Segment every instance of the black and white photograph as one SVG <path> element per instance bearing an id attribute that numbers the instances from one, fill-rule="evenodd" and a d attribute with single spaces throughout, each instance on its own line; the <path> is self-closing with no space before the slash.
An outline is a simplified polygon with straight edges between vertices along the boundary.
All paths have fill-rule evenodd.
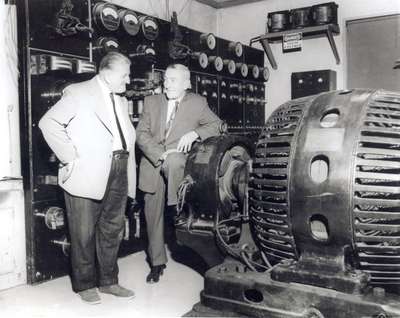
<path id="1" fill-rule="evenodd" d="M 286 318 L 400 318 L 400 0 L 86 0 L 0 0 L 0 272 L 0 318 L 110 318 L 245 317 Z"/>

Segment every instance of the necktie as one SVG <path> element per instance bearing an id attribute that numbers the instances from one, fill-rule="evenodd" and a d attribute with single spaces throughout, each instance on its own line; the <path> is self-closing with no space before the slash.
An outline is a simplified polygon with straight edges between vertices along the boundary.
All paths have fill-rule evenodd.
<path id="1" fill-rule="evenodd" d="M 175 116 L 177 112 L 179 102 L 177 101 L 175 101 L 173 109 L 169 118 L 166 124 L 165 131 L 165 135 L 164 133 L 165 138 L 165 140 L 168 136 L 172 128 L 172 126 Z"/>
<path id="2" fill-rule="evenodd" d="M 127 150 L 126 143 L 121 127 L 121 126 L 118 119 L 117 112 L 116 114 L 115 102 L 114 98 L 113 93 L 110 93 L 111 101 L 112 101 L 113 109 L 117 126 L 119 133 L 123 150 Z"/>

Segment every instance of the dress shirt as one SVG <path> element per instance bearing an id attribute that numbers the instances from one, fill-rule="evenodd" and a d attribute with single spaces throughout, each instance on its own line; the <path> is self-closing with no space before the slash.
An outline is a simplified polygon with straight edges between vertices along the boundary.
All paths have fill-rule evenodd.
<path id="1" fill-rule="evenodd" d="M 98 75 L 97 79 L 100 85 L 105 103 L 106 103 L 107 111 L 111 120 L 111 128 L 113 137 L 113 151 L 123 149 L 119 132 L 117 125 L 115 116 L 114 114 L 112 102 L 110 96 L 111 91 L 104 82 Z M 127 151 L 130 151 L 129 147 L 130 143 L 128 131 L 128 127 L 126 127 L 126 123 L 122 114 L 122 110 L 119 99 L 120 98 L 114 95 L 115 107 L 118 118 L 126 143 L 127 147 Z"/>

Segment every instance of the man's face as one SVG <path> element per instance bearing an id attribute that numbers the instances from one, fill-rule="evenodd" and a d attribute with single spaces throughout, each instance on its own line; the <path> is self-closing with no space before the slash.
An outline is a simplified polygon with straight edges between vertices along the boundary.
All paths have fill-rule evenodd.
<path id="1" fill-rule="evenodd" d="M 184 94 L 186 89 L 189 88 L 188 81 L 188 80 L 184 71 L 175 69 L 167 69 L 164 76 L 164 90 L 169 100 L 170 99 L 177 99 L 182 98 Z"/>
<path id="2" fill-rule="evenodd" d="M 130 84 L 130 77 L 129 79 L 130 71 L 130 65 L 126 63 L 115 63 L 112 67 L 111 69 L 107 70 L 107 82 L 111 91 L 114 93 L 121 93 L 125 92 L 126 88 L 126 84 Z"/>

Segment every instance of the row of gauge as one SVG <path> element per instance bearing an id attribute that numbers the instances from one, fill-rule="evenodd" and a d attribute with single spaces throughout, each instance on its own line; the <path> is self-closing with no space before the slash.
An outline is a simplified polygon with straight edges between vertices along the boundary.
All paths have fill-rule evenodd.
<path id="1" fill-rule="evenodd" d="M 245 62 L 245 51 L 243 43 L 230 41 L 218 50 L 217 46 L 220 41 L 211 33 L 190 34 L 190 38 L 197 38 L 196 41 L 191 41 L 185 40 L 185 33 L 193 33 L 193 30 L 185 32 L 186 28 L 181 27 L 181 32 L 182 40 L 179 44 L 179 49 L 185 51 L 185 57 L 195 61 L 197 68 L 203 71 L 220 72 L 226 71 L 227 74 L 232 76 L 236 74 L 243 78 L 262 79 L 260 80 L 267 81 L 269 77 L 269 70 L 265 66 Z M 112 49 L 120 49 L 120 44 L 117 38 L 112 36 L 112 32 L 117 32 L 121 30 L 130 36 L 136 36 L 141 32 L 144 38 L 152 42 L 156 41 L 160 34 L 165 35 L 160 24 L 155 18 L 138 14 L 134 11 L 125 8 L 119 9 L 115 5 L 103 2 L 98 2 L 93 9 L 93 20 L 96 25 L 103 34 L 111 34 L 108 36 L 102 36 L 96 39 L 93 49 L 101 49 L 105 51 Z M 156 47 L 153 43 L 149 45 L 143 44 L 138 45 L 135 51 L 128 54 L 132 59 L 139 56 L 144 56 L 148 58 L 155 57 L 161 52 L 156 52 Z M 218 53 L 222 51 L 223 48 L 226 59 Z M 169 37 L 174 36 L 170 31 Z M 171 56 L 171 51 L 167 53 Z"/>
<path id="2" fill-rule="evenodd" d="M 178 61 L 189 66 L 192 71 L 259 81 L 267 81 L 269 77 L 269 70 L 264 65 L 263 51 L 250 47 L 239 42 L 230 41 L 217 37 L 211 33 L 204 33 L 181 26 L 164 20 L 149 16 L 103 1 L 99 1 L 91 3 L 92 8 L 88 11 L 88 3 L 76 0 L 66 1 L 71 5 L 67 7 L 64 0 L 54 0 L 50 5 L 40 0 L 36 0 L 35 10 L 31 6 L 29 15 L 36 16 L 40 13 L 41 19 L 31 19 L 31 33 L 28 39 L 29 47 L 42 50 L 67 53 L 76 56 L 87 57 L 95 62 L 109 50 L 118 50 L 129 56 L 138 70 L 147 70 L 151 67 L 158 69 L 165 69 L 168 64 Z M 71 47 L 71 39 L 75 43 Z"/>

